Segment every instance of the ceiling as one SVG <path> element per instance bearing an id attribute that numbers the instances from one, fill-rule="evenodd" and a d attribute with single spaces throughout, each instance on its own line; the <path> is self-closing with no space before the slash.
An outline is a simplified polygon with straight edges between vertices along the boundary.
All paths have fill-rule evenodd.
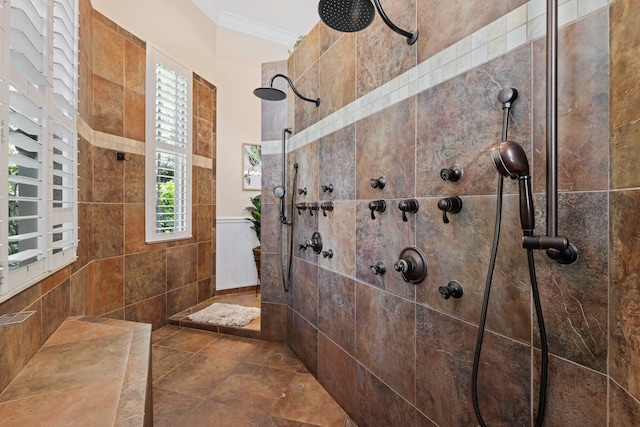
<path id="1" fill-rule="evenodd" d="M 291 47 L 295 43 L 299 36 L 308 34 L 319 20 L 316 0 L 190 0 L 217 25 L 265 39 Z"/>

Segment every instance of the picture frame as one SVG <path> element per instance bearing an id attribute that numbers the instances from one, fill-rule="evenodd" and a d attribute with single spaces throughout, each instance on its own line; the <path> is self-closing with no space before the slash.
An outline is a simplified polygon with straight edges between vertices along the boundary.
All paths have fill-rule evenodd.
<path id="1" fill-rule="evenodd" d="M 260 191 L 262 183 L 262 164 L 261 147 L 259 144 L 243 143 L 242 146 L 242 188 L 246 191 Z"/>

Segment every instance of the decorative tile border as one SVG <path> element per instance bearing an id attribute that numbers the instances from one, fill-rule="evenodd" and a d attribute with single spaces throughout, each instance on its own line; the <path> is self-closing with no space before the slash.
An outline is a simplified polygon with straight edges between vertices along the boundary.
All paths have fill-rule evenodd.
<path id="1" fill-rule="evenodd" d="M 116 151 L 140 155 L 145 156 L 145 143 L 140 141 L 117 136 L 93 130 L 84 120 L 78 117 L 77 122 L 78 134 L 95 146 Z M 192 156 L 193 166 L 199 167 L 207 169 L 213 169 L 213 160 L 211 159 L 196 155 Z"/>
<path id="2" fill-rule="evenodd" d="M 424 61 L 411 69 L 309 127 L 292 136 L 288 141 L 287 150 L 293 151 L 336 131 L 450 79 L 534 40 L 546 34 L 546 0 L 530 0 L 529 2 L 503 16 Z M 614 0 L 559 0 L 558 13 L 558 26 L 564 26 L 608 6 Z M 276 154 L 281 152 L 281 141 L 262 141 L 263 154 Z"/>

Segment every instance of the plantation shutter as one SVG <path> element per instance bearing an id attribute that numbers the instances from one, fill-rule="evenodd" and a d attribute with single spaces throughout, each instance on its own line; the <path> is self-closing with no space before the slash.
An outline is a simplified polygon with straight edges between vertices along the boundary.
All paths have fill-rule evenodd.
<path id="1" fill-rule="evenodd" d="M 6 0 L 0 9 L 2 25 L 0 55 L 2 59 L 1 95 L 2 140 L 0 184 L 3 188 L 0 219 L 7 219 L 1 224 L 0 241 L 0 261 L 1 265 L 0 302 L 74 260 L 77 241 L 77 168 L 76 164 L 77 140 L 76 132 L 77 96 L 77 0 Z"/>
<path id="2" fill-rule="evenodd" d="M 149 55 L 147 79 L 148 90 L 147 119 L 147 241 L 157 241 L 191 237 L 191 165 L 192 159 L 191 136 L 191 125 L 192 81 L 191 72 L 156 50 L 149 47 Z"/>

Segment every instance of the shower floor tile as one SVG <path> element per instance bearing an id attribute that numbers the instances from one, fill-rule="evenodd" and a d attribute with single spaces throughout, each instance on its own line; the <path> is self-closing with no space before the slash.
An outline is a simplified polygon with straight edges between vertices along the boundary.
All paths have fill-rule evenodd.
<path id="1" fill-rule="evenodd" d="M 285 344 L 275 343 L 174 326 L 167 326 L 153 332 L 152 339 L 153 343 L 152 354 L 154 426 L 201 425 L 263 427 L 288 426 L 292 427 L 317 426 L 338 427 L 355 425 Z"/>

